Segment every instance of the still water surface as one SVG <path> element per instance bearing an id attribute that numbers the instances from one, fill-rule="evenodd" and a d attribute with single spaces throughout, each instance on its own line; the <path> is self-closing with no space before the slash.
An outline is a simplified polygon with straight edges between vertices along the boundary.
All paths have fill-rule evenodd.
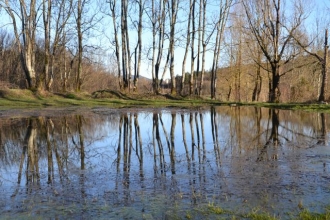
<path id="1" fill-rule="evenodd" d="M 2 112 L 0 118 L 0 206 L 1 216 L 5 218 L 69 218 L 84 219 L 88 218 L 151 219 L 169 219 L 173 217 L 185 218 L 188 212 L 197 218 L 215 218 L 216 216 L 200 212 L 193 212 L 211 204 L 239 213 L 258 211 L 270 213 L 281 218 L 290 218 L 304 208 L 322 213 L 330 204 L 330 147 L 328 141 L 329 115 L 321 113 L 313 113 L 246 107 L 206 107 L 197 109 L 116 109 L 98 108 L 83 110 L 62 110 L 19 113 Z"/>

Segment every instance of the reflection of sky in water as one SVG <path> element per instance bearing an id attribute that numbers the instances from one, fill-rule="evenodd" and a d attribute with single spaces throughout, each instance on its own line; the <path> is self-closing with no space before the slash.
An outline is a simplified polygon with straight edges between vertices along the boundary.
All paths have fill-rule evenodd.
<path id="1" fill-rule="evenodd" d="M 103 127 L 99 130 L 105 131 L 104 137 L 100 140 L 93 142 L 93 144 L 88 147 L 89 151 L 93 152 L 94 156 L 87 159 L 86 162 L 92 167 L 97 169 L 106 163 L 112 162 L 113 167 L 117 157 L 117 152 L 119 132 L 119 128 L 112 128 L 105 122 L 99 126 Z M 153 126 L 152 113 L 143 113 L 138 115 L 138 124 L 140 128 L 141 135 L 144 155 L 144 170 L 150 173 L 153 169 L 153 150 L 152 146 L 153 142 Z M 172 114 L 168 111 L 162 111 L 161 117 L 163 125 L 159 121 L 159 131 L 161 136 L 161 140 L 164 150 L 165 160 L 168 165 L 170 164 L 169 151 L 166 138 L 164 135 L 166 133 L 170 141 L 172 118 Z M 182 160 L 186 160 L 186 152 L 182 135 L 182 124 L 181 113 L 176 115 L 175 120 L 176 124 L 174 134 L 176 159 L 179 161 Z M 204 121 L 205 137 L 205 149 L 208 154 L 209 160 L 214 160 L 212 153 L 214 149 L 213 143 L 212 132 L 210 131 L 211 125 L 210 114 L 207 112 L 201 112 Z M 192 141 L 189 120 L 190 115 L 189 112 L 182 112 L 185 124 L 185 131 L 187 148 L 190 155 L 192 150 Z M 139 169 L 139 163 L 138 158 L 136 155 L 135 139 L 133 142 L 133 147 L 131 165 L 131 169 L 138 173 Z M 196 123 L 194 118 L 193 123 L 193 128 L 195 143 L 194 147 L 195 149 L 195 157 L 197 157 L 197 136 Z M 132 129 L 133 127 L 132 137 L 135 138 L 134 119 L 133 118 Z M 200 146 L 202 143 L 202 137 L 201 130 L 199 130 Z M 219 127 L 219 133 L 225 130 L 225 127 Z M 200 121 L 198 121 L 199 129 L 201 129 Z M 198 112 L 198 120 L 201 118 Z M 159 155 L 158 148 L 157 146 L 157 155 Z M 192 114 L 195 118 L 195 113 Z M 222 133 L 227 134 L 228 132 L 224 132 Z"/>
<path id="2" fill-rule="evenodd" d="M 136 113 L 141 136 L 143 157 L 142 172 L 140 165 L 141 152 L 135 141 L 134 112 L 124 109 L 120 112 L 109 110 L 111 117 L 106 114 L 107 110 L 93 116 L 87 115 L 82 125 L 85 153 L 85 171 L 80 171 L 81 161 L 81 156 L 78 148 L 79 144 L 79 133 L 73 129 L 67 139 L 69 144 L 68 157 L 64 171 L 70 188 L 66 184 L 61 185 L 55 153 L 53 151 L 54 187 L 58 187 L 60 194 L 81 184 L 80 179 L 83 174 L 87 195 L 93 197 L 102 197 L 102 201 L 107 199 L 108 194 L 117 191 L 123 198 L 125 193 L 154 195 L 161 194 L 168 195 L 174 192 L 179 193 L 184 201 L 190 203 L 193 199 L 192 194 L 198 194 L 200 201 L 211 200 L 229 207 L 244 203 L 247 208 L 257 206 L 267 206 L 268 210 L 274 210 L 280 208 L 284 210 L 294 210 L 301 199 L 307 204 L 321 204 L 327 205 L 326 201 L 330 201 L 330 190 L 328 185 L 330 166 L 330 148 L 318 143 L 318 139 L 320 131 L 320 123 L 315 122 L 316 113 L 309 114 L 310 120 L 305 118 L 305 123 L 301 122 L 299 113 L 290 112 L 289 120 L 281 120 L 287 116 L 288 111 L 280 111 L 278 115 L 279 122 L 278 131 L 279 146 L 274 146 L 271 141 L 267 147 L 266 142 L 270 140 L 273 124 L 267 110 L 261 110 L 259 116 L 248 108 L 234 109 L 220 107 L 216 109 L 216 114 L 212 132 L 212 113 L 207 110 L 200 111 L 178 110 L 146 110 Z M 17 181 L 21 151 L 21 146 L 15 146 L 19 148 L 16 158 L 8 157 L 13 160 L 8 164 L 2 162 L 0 177 L 2 190 L 8 198 L 17 188 Z M 130 168 L 129 173 L 125 173 L 123 140 L 124 126 L 120 128 L 122 133 L 119 158 L 117 153 L 119 142 L 119 124 L 120 115 L 127 114 L 131 124 L 127 126 L 132 138 L 132 147 L 129 164 Z M 39 141 L 39 147 L 43 149 L 39 159 L 40 182 L 42 186 L 47 188 L 47 176 L 48 162 L 45 147 L 45 141 Z M 160 155 L 159 148 L 153 134 L 153 112 L 158 113 L 158 126 L 164 155 Z M 175 118 L 174 143 L 174 163 L 171 159 L 171 153 L 167 141 L 171 142 L 171 131 L 173 114 Z M 25 173 L 27 164 L 24 160 L 22 181 L 19 188 L 24 189 L 26 182 Z M 182 114 L 184 121 L 186 148 L 183 135 L 182 124 Z M 63 142 L 58 141 L 58 150 L 63 148 Z M 166 162 L 161 172 L 161 158 Z M 53 122 L 60 122 L 60 118 L 54 118 Z M 214 142 L 214 133 L 218 141 Z M 190 121 L 192 115 L 192 131 Z M 204 130 L 204 138 L 202 134 L 202 126 Z M 54 133 L 62 133 L 55 129 Z M 192 142 L 192 133 L 195 138 Z M 58 134 L 53 136 L 59 138 Z"/>

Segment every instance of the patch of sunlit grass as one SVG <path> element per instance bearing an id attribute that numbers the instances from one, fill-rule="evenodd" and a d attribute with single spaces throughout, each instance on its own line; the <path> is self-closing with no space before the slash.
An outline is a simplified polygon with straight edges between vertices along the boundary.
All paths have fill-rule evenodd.
<path id="1" fill-rule="evenodd" d="M 328 210 L 324 213 L 315 213 L 308 211 L 310 210 L 304 209 L 299 215 L 299 219 L 304 220 L 329 220 L 330 218 L 330 209 L 326 209 Z"/>
<path id="2" fill-rule="evenodd" d="M 247 219 L 256 220 L 277 220 L 278 218 L 272 216 L 268 213 L 250 213 L 245 216 Z"/>
<path id="3" fill-rule="evenodd" d="M 210 213 L 219 215 L 225 213 L 225 212 L 221 207 L 217 206 L 216 207 L 213 203 L 209 203 L 207 207 L 208 212 L 210 212 Z"/>

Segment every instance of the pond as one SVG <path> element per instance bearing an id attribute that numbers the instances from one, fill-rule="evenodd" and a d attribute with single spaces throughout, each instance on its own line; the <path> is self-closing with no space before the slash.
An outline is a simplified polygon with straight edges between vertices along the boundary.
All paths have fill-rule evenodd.
<path id="1" fill-rule="evenodd" d="M 145 108 L 138 109 L 134 108 L 111 109 L 105 108 L 77 109 L 13 110 L 0 112 L 0 196 L 1 218 L 90 219 L 201 219 L 210 219 L 217 218 L 217 212 L 207 212 L 207 207 L 220 207 L 235 213 L 264 212 L 283 219 L 295 217 L 302 209 L 323 213 L 330 204 L 330 174 L 329 115 L 322 113 L 313 113 L 250 107 L 227 107 L 221 106 L 186 109 L 170 108 L 163 109 Z"/>

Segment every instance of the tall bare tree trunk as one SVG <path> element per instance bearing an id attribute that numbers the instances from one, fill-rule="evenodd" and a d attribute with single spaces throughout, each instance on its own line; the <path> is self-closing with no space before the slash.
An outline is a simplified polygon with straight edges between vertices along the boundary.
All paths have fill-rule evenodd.
<path id="1" fill-rule="evenodd" d="M 139 77 L 141 64 L 142 54 L 142 27 L 143 29 L 142 22 L 144 6 L 144 2 L 143 0 L 139 0 L 138 4 L 139 8 L 139 13 L 138 30 L 138 44 L 137 42 L 138 50 L 138 57 L 136 62 L 135 63 L 137 62 L 137 66 L 135 69 L 134 79 L 133 81 L 134 85 L 134 90 L 138 89 L 137 88 L 137 85 Z M 136 53 L 135 54 L 136 56 Z"/>
<path id="2" fill-rule="evenodd" d="M 189 95 L 192 95 L 193 91 L 194 83 L 194 64 L 195 56 L 194 52 L 195 44 L 195 30 L 196 32 L 195 25 L 195 5 L 196 1 L 194 0 L 193 0 L 192 5 L 192 12 L 191 21 L 192 25 L 191 44 L 190 43 L 191 49 L 191 65 L 190 72 L 191 74 L 189 84 Z"/>
<path id="3" fill-rule="evenodd" d="M 165 25 L 166 14 L 165 11 L 165 4 L 167 0 L 164 0 L 159 2 L 158 19 L 156 16 L 155 19 L 158 20 L 158 27 L 159 28 L 158 35 L 158 48 L 156 61 L 154 65 L 154 70 L 155 74 L 153 82 L 154 92 L 157 93 L 159 92 L 159 79 L 160 65 L 162 58 L 164 45 Z M 157 22 L 155 21 L 153 25 L 154 37 L 156 34 L 157 30 L 156 26 Z M 154 47 L 153 52 L 154 53 L 155 52 L 155 48 Z M 153 0 L 153 2 L 154 4 L 154 0 Z"/>
<path id="4" fill-rule="evenodd" d="M 22 55 L 24 66 L 23 64 L 29 88 L 34 88 L 36 87 L 36 83 L 35 60 L 35 45 L 36 47 L 35 37 L 37 26 L 36 2 L 36 0 L 32 0 L 30 1 L 29 10 L 29 14 L 26 12 L 28 11 L 26 3 L 22 1 L 20 1 L 21 8 L 23 35 L 23 39 L 24 53 L 22 53 L 23 57 Z"/>
<path id="5" fill-rule="evenodd" d="M 116 11 L 116 6 L 117 0 L 110 0 L 109 3 L 111 14 L 113 26 L 114 35 L 115 53 L 117 64 L 118 77 L 119 87 L 121 90 L 123 87 L 121 73 L 121 68 L 122 68 L 121 64 L 120 53 L 120 45 L 118 37 L 118 32 L 116 20 L 117 16 Z"/>
<path id="6" fill-rule="evenodd" d="M 77 17 L 76 24 L 77 22 L 77 28 L 78 46 L 78 67 L 76 77 L 76 90 L 78 93 L 81 89 L 82 79 L 81 80 L 82 70 L 82 65 L 83 47 L 83 43 L 82 22 L 82 0 L 78 0 Z"/>
<path id="7" fill-rule="evenodd" d="M 128 72 L 127 84 L 128 92 L 130 92 L 131 86 L 132 71 L 131 64 L 132 64 L 131 59 L 130 44 L 130 40 L 128 32 L 128 25 L 127 21 L 128 15 L 128 6 L 126 1 L 125 12 L 126 16 L 125 21 L 125 34 L 126 40 L 127 60 L 127 74 Z"/>
<path id="8" fill-rule="evenodd" d="M 326 28 L 325 33 L 324 50 L 324 56 L 322 64 L 322 79 L 321 83 L 320 94 L 318 100 L 320 102 L 325 102 L 326 98 L 325 97 L 327 90 L 327 78 L 328 64 L 327 59 L 328 61 L 328 50 L 329 46 L 328 45 L 328 31 Z"/>
<path id="9" fill-rule="evenodd" d="M 220 37 L 218 32 L 219 32 L 219 27 L 217 27 L 218 31 L 217 31 L 216 42 L 215 47 L 214 45 L 213 56 L 213 60 L 211 72 L 211 99 L 215 99 L 216 97 L 216 78 L 218 63 L 218 47 L 220 47 L 219 43 L 219 39 Z"/>
<path id="10" fill-rule="evenodd" d="M 233 0 L 225 0 L 220 2 L 219 7 L 219 16 L 218 20 L 216 24 L 216 39 L 215 46 L 213 52 L 213 61 L 211 73 L 211 99 L 216 99 L 216 94 L 217 72 L 219 59 L 220 55 L 220 51 L 222 40 L 223 35 L 225 27 L 228 17 L 229 13 Z"/>
<path id="11" fill-rule="evenodd" d="M 261 69 L 260 65 L 257 65 L 256 70 L 256 76 L 255 83 L 252 96 L 252 101 L 259 101 L 259 96 L 261 91 L 262 81 L 261 73 Z M 262 53 L 260 49 L 258 49 L 257 62 L 257 63 L 261 63 L 261 53 Z"/>
<path id="12" fill-rule="evenodd" d="M 202 65 L 201 76 L 199 88 L 199 93 L 200 97 L 202 94 L 204 79 L 205 71 L 205 64 L 206 46 L 207 44 L 205 40 L 206 22 L 206 10 L 207 0 L 203 0 L 203 6 L 202 12 L 203 10 L 203 16 L 202 21 L 203 19 L 202 30 L 202 41 L 201 39 L 202 45 Z"/>
<path id="13" fill-rule="evenodd" d="M 127 40 L 128 39 L 126 35 L 127 35 L 128 31 L 127 33 L 127 0 L 122 0 L 121 3 L 121 29 L 122 49 L 122 63 L 123 83 L 123 88 L 126 89 L 129 87 L 129 63 L 129 58 L 130 54 L 128 54 L 128 48 L 129 46 Z"/>
<path id="14" fill-rule="evenodd" d="M 272 86 L 273 90 L 271 94 L 271 102 L 279 102 L 280 92 L 279 86 L 280 76 L 279 66 L 278 62 L 280 58 L 279 55 L 278 46 L 279 48 L 280 32 L 280 21 L 281 17 L 280 16 L 281 0 L 277 0 L 277 5 L 275 5 L 276 11 L 275 31 L 274 36 L 274 42 L 273 40 L 274 48 L 274 60 L 276 61 L 271 63 L 272 69 L 273 80 L 272 81 Z"/>
<path id="15" fill-rule="evenodd" d="M 238 102 L 241 102 L 241 84 L 242 66 L 242 47 L 241 34 L 239 34 L 240 36 L 238 48 L 237 61 L 236 65 L 237 67 L 237 74 L 236 81 L 237 79 L 236 88 L 237 97 L 236 97 Z"/>
<path id="16" fill-rule="evenodd" d="M 175 42 L 175 30 L 177 17 L 178 9 L 178 0 L 171 0 L 170 17 L 170 37 L 169 42 L 170 60 L 170 67 L 171 85 L 171 94 L 174 95 L 176 94 L 176 82 L 174 70 L 174 64 L 175 60 L 174 56 Z"/>
<path id="17" fill-rule="evenodd" d="M 68 78 L 67 69 L 66 52 L 65 48 L 66 47 L 62 48 L 63 58 L 63 63 L 64 63 L 63 68 L 63 72 L 62 81 L 63 79 L 62 86 L 62 91 L 65 92 L 67 91 L 67 84 Z M 67 33 L 63 32 L 63 37 L 62 35 L 63 39 L 63 44 L 65 44 L 66 38 L 66 34 Z"/>
<path id="18" fill-rule="evenodd" d="M 200 84 L 197 82 L 202 79 L 200 79 L 200 55 L 201 51 L 202 35 L 202 23 L 203 5 L 203 1 L 201 0 L 199 2 L 199 9 L 198 26 L 198 36 L 197 61 L 196 75 L 195 84 L 195 94 L 199 96 L 200 96 L 200 90 L 198 87 Z"/>
<path id="19" fill-rule="evenodd" d="M 152 15 L 151 17 L 152 29 L 152 59 L 151 63 L 152 69 L 152 85 L 153 91 L 154 93 L 158 92 L 157 84 L 156 83 L 155 68 L 155 63 L 156 45 L 156 35 L 157 31 L 156 29 L 157 19 L 155 6 L 155 2 L 156 1 L 152 0 L 152 7 L 151 11 Z M 161 0 L 160 3 L 158 4 L 161 4 Z"/>
<path id="20" fill-rule="evenodd" d="M 49 90 L 48 83 L 47 83 L 49 76 L 50 55 L 50 30 L 51 10 L 51 0 L 46 0 L 44 1 L 43 2 L 43 14 L 44 34 L 44 38 L 45 36 L 44 43 L 44 53 L 45 51 L 44 60 L 44 69 L 42 74 L 40 74 L 37 87 L 42 90 L 46 85 L 46 89 Z"/>
<path id="21" fill-rule="evenodd" d="M 35 44 L 36 44 L 35 40 L 37 25 L 36 0 L 31 0 L 30 2 L 24 1 L 19 1 L 19 12 L 14 9 L 17 5 L 10 5 L 14 2 L 8 1 L 4 1 L 5 7 L 2 8 L 7 12 L 10 17 L 12 21 L 16 41 L 20 55 L 22 67 L 24 72 L 28 88 L 32 89 L 36 87 L 35 57 Z M 17 22 L 15 17 L 18 13 L 19 22 L 21 22 L 21 29 L 19 32 Z M 19 40 L 22 39 L 22 42 Z"/>
<path id="22" fill-rule="evenodd" d="M 185 85 L 185 75 L 186 69 L 185 71 L 187 56 L 189 47 L 190 39 L 190 27 L 191 21 L 192 6 L 193 0 L 190 0 L 190 5 L 189 10 L 190 8 L 189 13 L 187 23 L 188 24 L 186 36 L 186 42 L 184 56 L 182 64 L 182 71 L 181 88 L 181 92 L 179 93 L 183 94 Z"/>

